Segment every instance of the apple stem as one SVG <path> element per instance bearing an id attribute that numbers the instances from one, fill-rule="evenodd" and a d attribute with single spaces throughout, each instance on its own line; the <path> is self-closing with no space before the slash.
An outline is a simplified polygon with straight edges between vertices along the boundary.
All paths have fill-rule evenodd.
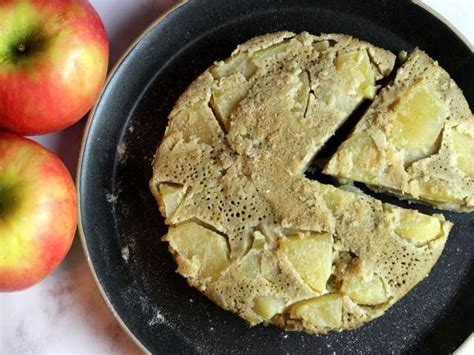
<path id="1" fill-rule="evenodd" d="M 20 53 L 24 53 L 26 50 L 26 45 L 22 43 L 20 43 L 17 47 L 18 52 Z"/>

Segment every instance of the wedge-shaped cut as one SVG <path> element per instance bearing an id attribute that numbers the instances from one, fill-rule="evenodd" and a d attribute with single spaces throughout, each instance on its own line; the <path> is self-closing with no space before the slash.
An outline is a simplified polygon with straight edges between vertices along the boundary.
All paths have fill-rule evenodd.
<path id="1" fill-rule="evenodd" d="M 284 308 L 285 304 L 281 298 L 273 296 L 257 296 L 254 301 L 254 311 L 262 317 L 266 321 L 270 320 L 274 315 L 282 312 Z"/>
<path id="2" fill-rule="evenodd" d="M 216 79 L 220 79 L 234 74 L 239 73 L 248 79 L 256 72 L 257 67 L 248 56 L 247 53 L 239 53 L 238 55 L 232 56 L 224 61 L 219 62 L 211 69 L 211 73 Z"/>
<path id="3" fill-rule="evenodd" d="M 467 128 L 464 132 L 459 129 L 453 129 L 452 133 L 453 147 L 456 153 L 457 165 L 459 168 L 465 175 L 474 180 L 474 121 L 470 126 L 471 129 L 468 132 Z"/>
<path id="4" fill-rule="evenodd" d="M 175 226 L 170 227 L 168 233 L 163 239 L 169 242 L 170 249 L 186 262 L 190 264 L 187 267 L 197 271 L 197 277 L 204 279 L 217 277 L 229 266 L 229 252 L 226 238 L 194 222 L 188 222 Z"/>
<path id="5" fill-rule="evenodd" d="M 399 224 L 395 230 L 397 234 L 418 246 L 422 246 L 443 235 L 443 231 L 441 221 L 445 220 L 443 216 L 441 215 L 430 216 L 421 214 L 416 211 L 408 210 L 401 210 Z"/>
<path id="6" fill-rule="evenodd" d="M 295 52 L 302 48 L 302 44 L 295 38 L 288 40 L 275 44 L 267 48 L 257 51 L 253 54 L 252 59 L 259 67 L 264 62 L 268 60 L 273 60 L 283 56 L 291 52 Z"/>
<path id="7" fill-rule="evenodd" d="M 375 75 L 372 68 L 368 54 L 366 50 L 358 50 L 358 51 L 346 53 L 342 53 L 337 56 L 335 63 L 337 71 L 341 77 L 343 77 L 351 93 L 364 98 L 373 98 L 376 92 L 375 81 Z"/>
<path id="8" fill-rule="evenodd" d="M 306 322 L 320 328 L 336 328 L 342 326 L 342 307 L 343 303 L 341 294 L 327 294 L 322 296 L 315 298 L 299 302 L 293 305 L 290 310 L 290 317 L 293 319 L 298 319 L 303 321 L 303 325 Z"/>
<path id="9" fill-rule="evenodd" d="M 405 90 L 401 95 L 394 109 L 393 126 L 389 136 L 395 146 L 399 149 L 405 149 L 412 152 L 417 156 L 423 156 L 433 152 L 438 138 L 444 125 L 448 112 L 447 105 L 441 100 L 436 92 L 435 88 L 426 81 L 421 81 Z"/>
<path id="10" fill-rule="evenodd" d="M 185 194 L 186 190 L 184 186 L 175 184 L 167 183 L 160 183 L 159 188 L 158 201 L 161 208 L 162 214 L 167 218 L 171 218 L 177 209 L 181 202 Z"/>
<path id="11" fill-rule="evenodd" d="M 211 105 L 213 106 L 215 112 L 227 131 L 229 130 L 230 124 L 229 120 L 232 112 L 237 106 L 240 101 L 245 97 L 248 91 L 249 84 L 243 75 L 239 73 L 237 73 L 221 79 L 213 90 L 212 93 Z"/>
<path id="12" fill-rule="evenodd" d="M 387 302 L 389 298 L 386 293 L 382 282 L 380 278 L 374 275 L 370 280 L 366 280 L 362 277 L 349 274 L 348 276 L 344 278 L 341 289 L 342 293 L 347 295 L 355 302 L 362 305 L 378 305 Z"/>
<path id="13" fill-rule="evenodd" d="M 308 283 L 315 291 L 321 292 L 325 290 L 326 284 L 331 274 L 332 262 L 332 251 L 333 241 L 331 235 L 323 233 L 301 233 L 295 236 L 288 237 L 281 242 L 280 248 L 300 275 L 304 281 Z"/>
<path id="14" fill-rule="evenodd" d="M 474 188 L 472 182 L 474 174 L 474 118 L 468 104 L 461 91 L 445 71 L 425 53 L 416 49 L 408 56 L 407 60 L 397 72 L 394 82 L 383 88 L 356 126 L 351 136 L 338 149 L 324 169 L 325 173 L 336 177 L 364 182 L 379 190 L 385 190 L 403 197 L 425 202 L 439 208 L 450 210 L 466 212 L 474 210 Z"/>

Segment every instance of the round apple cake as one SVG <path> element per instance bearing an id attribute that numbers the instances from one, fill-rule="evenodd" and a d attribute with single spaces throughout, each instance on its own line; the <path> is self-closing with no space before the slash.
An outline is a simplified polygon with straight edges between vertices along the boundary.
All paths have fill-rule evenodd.
<path id="1" fill-rule="evenodd" d="M 236 313 L 251 325 L 262 323 L 319 334 L 357 327 L 381 315 L 427 275 L 441 254 L 452 224 L 441 215 L 430 216 L 384 203 L 365 194 L 351 185 L 337 187 L 309 179 L 304 175 L 313 158 L 335 132 L 362 102 L 376 98 L 380 80 L 389 75 L 394 68 L 395 56 L 390 52 L 346 35 L 278 32 L 256 37 L 238 46 L 229 58 L 215 63 L 197 78 L 179 98 L 169 116 L 167 129 L 155 156 L 150 186 L 169 229 L 164 238 L 178 266 L 177 270 L 188 282 L 222 308 Z"/>

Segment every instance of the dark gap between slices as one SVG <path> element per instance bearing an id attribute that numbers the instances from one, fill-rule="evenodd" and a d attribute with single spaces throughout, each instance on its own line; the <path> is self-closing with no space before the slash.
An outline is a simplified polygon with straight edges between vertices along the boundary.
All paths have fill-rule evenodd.
<path id="1" fill-rule="evenodd" d="M 327 176 L 320 171 L 323 167 L 336 152 L 340 145 L 345 142 L 354 129 L 357 124 L 373 102 L 373 100 L 365 99 L 351 114 L 329 139 L 324 144 L 322 148 L 315 155 L 305 174 L 309 179 L 321 181 L 320 179 L 327 180 Z M 376 83 L 379 87 L 376 91 L 375 96 L 379 95 L 382 90 L 393 82 L 398 71 L 403 63 L 397 58 L 392 70 L 389 75 L 381 79 Z"/>
<path id="2" fill-rule="evenodd" d="M 304 173 L 307 178 L 326 184 L 330 184 L 335 186 L 339 186 L 335 178 L 322 172 L 323 168 L 334 153 L 335 154 L 338 148 L 348 137 L 352 132 L 354 128 L 366 111 L 370 106 L 373 101 L 366 99 L 361 103 L 341 126 L 335 131 L 334 135 L 329 138 L 313 158 L 310 164 Z"/>
<path id="3" fill-rule="evenodd" d="M 365 194 L 379 200 L 384 203 L 387 203 L 406 209 L 416 210 L 421 213 L 429 215 L 438 214 L 443 214 L 447 220 L 453 220 L 455 216 L 463 213 L 448 211 L 441 210 L 423 203 L 412 200 L 407 196 L 407 199 L 403 199 L 393 194 L 389 191 L 379 192 L 371 188 L 365 184 L 360 182 L 353 182 L 353 185 L 359 189 Z"/>
<path id="4" fill-rule="evenodd" d="M 325 143 L 321 149 L 316 153 L 304 174 L 308 179 L 314 180 L 324 184 L 332 185 L 336 187 L 341 187 L 342 185 L 337 178 L 323 173 L 322 170 L 329 160 L 336 152 L 340 145 L 347 140 L 357 124 L 374 101 L 366 98 L 353 112 L 348 118 Z M 383 192 L 378 192 L 361 182 L 351 181 L 354 186 L 359 189 L 365 194 L 379 200 L 384 203 L 388 203 L 406 209 L 414 209 L 422 213 L 429 215 L 442 213 L 448 219 L 452 219 L 456 213 L 452 212 L 442 211 L 430 206 L 409 199 L 405 200 L 394 195 L 387 191 Z M 375 96 L 379 95 L 382 89 L 392 84 L 398 71 L 403 64 L 398 57 L 391 73 L 377 82 L 379 86 Z"/>
<path id="5" fill-rule="evenodd" d="M 335 131 L 334 135 L 327 140 L 322 147 L 313 158 L 309 170 L 316 168 L 322 169 L 321 163 L 327 164 L 327 162 L 337 150 L 340 145 L 345 141 L 352 132 L 357 124 L 373 102 L 373 100 L 365 99 L 352 113 L 342 125 Z M 381 79 L 376 83 L 379 87 L 376 92 L 375 97 L 379 95 L 382 89 L 392 84 L 398 71 L 403 63 L 397 58 L 393 69 L 389 75 Z"/>

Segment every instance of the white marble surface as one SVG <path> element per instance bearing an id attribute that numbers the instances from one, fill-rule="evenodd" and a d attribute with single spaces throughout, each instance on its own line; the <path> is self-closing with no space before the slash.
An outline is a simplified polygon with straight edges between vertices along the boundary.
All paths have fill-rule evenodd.
<path id="1" fill-rule="evenodd" d="M 0 354 L 72 353 L 93 354 L 133 354 L 140 353 L 139 349 L 120 327 L 103 301 L 97 289 L 87 264 L 78 237 L 62 265 L 51 275 L 41 283 L 25 291 L 0 295 Z M 115 62 L 138 34 L 159 15 L 173 4 L 175 0 L 92 0 L 106 27 L 111 45 L 111 65 Z M 85 120 L 61 132 L 34 138 L 60 155 L 74 176 L 76 172 L 76 164 Z M 426 0 L 426 2 L 450 21 L 473 43 L 474 39 L 474 0 Z M 474 346 L 470 346 L 465 353 L 474 353 Z"/>

